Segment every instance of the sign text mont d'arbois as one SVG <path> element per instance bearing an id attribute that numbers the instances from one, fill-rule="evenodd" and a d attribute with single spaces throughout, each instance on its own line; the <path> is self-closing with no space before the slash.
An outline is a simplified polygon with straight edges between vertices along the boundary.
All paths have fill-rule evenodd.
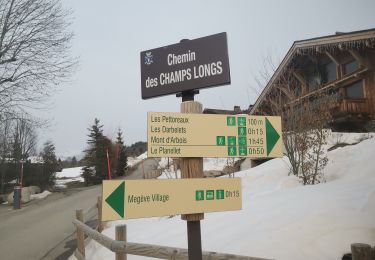
<path id="1" fill-rule="evenodd" d="M 217 34 L 192 40 L 188 40 L 175 44 L 159 48 L 144 51 L 140 53 L 141 71 L 141 82 L 142 98 L 144 99 L 192 90 L 230 84 L 230 74 L 226 32 Z"/>
<path id="2" fill-rule="evenodd" d="M 282 157 L 281 121 L 280 117 L 268 116 L 228 115 L 194 114 L 148 112 L 148 157 L 242 157 L 259 158 Z"/>

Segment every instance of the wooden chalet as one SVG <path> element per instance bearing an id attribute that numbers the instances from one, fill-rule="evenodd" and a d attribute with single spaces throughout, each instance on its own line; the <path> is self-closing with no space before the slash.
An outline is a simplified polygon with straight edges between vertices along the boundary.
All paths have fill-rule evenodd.
<path id="1" fill-rule="evenodd" d="M 251 115 L 275 115 L 275 111 L 270 108 L 277 98 L 285 108 L 298 107 L 303 111 L 304 103 L 311 102 L 317 106 L 324 106 L 330 114 L 329 124 L 332 129 L 340 131 L 375 131 L 375 29 L 364 30 L 345 33 L 337 33 L 333 35 L 298 41 L 294 42 L 286 55 L 270 79 L 250 111 Z"/>

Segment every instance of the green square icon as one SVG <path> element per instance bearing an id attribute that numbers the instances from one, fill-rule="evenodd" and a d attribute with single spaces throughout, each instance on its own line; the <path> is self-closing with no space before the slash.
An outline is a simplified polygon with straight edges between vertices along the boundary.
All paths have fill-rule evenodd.
<path id="1" fill-rule="evenodd" d="M 225 146 L 225 136 L 217 136 L 216 139 L 216 144 L 219 146 Z"/>
<path id="2" fill-rule="evenodd" d="M 214 190 L 206 190 L 206 200 L 214 200 Z"/>
<path id="3" fill-rule="evenodd" d="M 227 116 L 227 126 L 235 126 L 236 124 L 236 120 L 234 116 Z"/>
<path id="4" fill-rule="evenodd" d="M 239 149 L 239 156 L 247 156 L 247 147 L 245 146 L 240 146 Z"/>
<path id="5" fill-rule="evenodd" d="M 228 149 L 228 156 L 236 156 L 237 154 L 237 148 L 234 146 L 229 146 Z"/>
<path id="6" fill-rule="evenodd" d="M 246 127 L 238 127 L 238 136 L 246 136 Z"/>
<path id="7" fill-rule="evenodd" d="M 238 140 L 239 145 L 242 146 L 240 145 L 245 146 L 247 145 L 247 138 L 245 137 L 239 137 Z"/>
<path id="8" fill-rule="evenodd" d="M 236 146 L 236 137 L 234 136 L 228 136 L 228 146 Z"/>
<path id="9" fill-rule="evenodd" d="M 219 200 L 224 199 L 224 190 L 216 190 L 216 199 Z"/>
<path id="10" fill-rule="evenodd" d="M 246 117 L 239 117 L 237 118 L 238 124 L 238 126 L 246 126 Z"/>
<path id="11" fill-rule="evenodd" d="M 199 201 L 204 200 L 204 190 L 196 190 L 196 201 Z"/>

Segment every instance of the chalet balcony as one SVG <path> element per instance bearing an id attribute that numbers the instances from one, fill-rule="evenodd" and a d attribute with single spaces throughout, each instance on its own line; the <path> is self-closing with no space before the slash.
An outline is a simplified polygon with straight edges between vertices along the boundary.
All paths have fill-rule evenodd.
<path id="1" fill-rule="evenodd" d="M 330 109 L 333 117 L 340 117 L 346 115 L 346 116 L 351 115 L 360 117 L 369 115 L 370 113 L 370 107 L 368 103 L 368 100 L 364 99 L 342 99 L 340 100 L 330 104 Z"/>

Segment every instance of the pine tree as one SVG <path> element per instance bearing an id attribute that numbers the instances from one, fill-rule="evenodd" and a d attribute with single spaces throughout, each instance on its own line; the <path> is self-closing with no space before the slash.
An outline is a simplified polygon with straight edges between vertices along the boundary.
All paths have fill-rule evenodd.
<path id="1" fill-rule="evenodd" d="M 127 170 L 127 160 L 126 149 L 123 140 L 122 133 L 121 129 L 118 129 L 116 141 L 117 149 L 117 161 L 116 174 L 117 176 L 121 176 L 125 175 L 125 171 Z"/>
<path id="2" fill-rule="evenodd" d="M 84 159 L 86 165 L 83 169 L 83 176 L 85 180 L 86 185 L 91 184 L 96 184 L 101 183 L 102 179 L 106 179 L 106 157 L 105 138 L 103 134 L 103 130 L 102 129 L 103 125 L 100 125 L 99 119 L 95 118 L 94 123 L 90 128 L 88 128 L 89 133 L 88 135 L 89 139 L 88 139 L 87 143 L 89 147 L 85 150 L 85 154 Z"/>
<path id="3" fill-rule="evenodd" d="M 44 143 L 44 145 L 43 150 L 40 155 L 43 159 L 43 172 L 39 180 L 42 191 L 43 190 L 49 186 L 54 184 L 55 178 L 55 174 L 57 169 L 58 163 L 55 153 L 55 147 L 51 140 Z"/>

